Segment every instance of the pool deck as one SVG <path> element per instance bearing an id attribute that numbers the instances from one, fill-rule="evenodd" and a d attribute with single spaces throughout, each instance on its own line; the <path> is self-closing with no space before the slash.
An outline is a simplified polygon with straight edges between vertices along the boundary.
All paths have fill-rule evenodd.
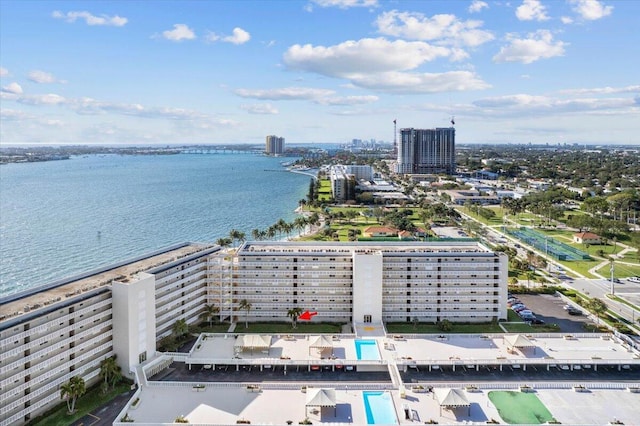
<path id="1" fill-rule="evenodd" d="M 367 424 L 362 394 L 366 390 L 387 390 L 392 397 L 399 424 L 417 424 L 433 420 L 441 424 L 483 424 L 492 419 L 501 420 L 497 410 L 487 397 L 490 390 L 518 390 L 520 384 L 533 385 L 536 393 L 555 418 L 563 424 L 576 425 L 603 425 L 617 418 L 630 426 L 640 418 L 640 393 L 631 393 L 626 387 L 640 387 L 639 382 L 618 382 L 609 387 L 605 380 L 583 392 L 578 392 L 569 384 L 541 378 L 539 384 L 534 380 L 524 383 L 473 382 L 478 388 L 464 392 L 471 408 L 441 409 L 433 393 L 414 388 L 415 384 L 402 384 L 399 372 L 414 364 L 424 366 L 472 366 L 496 363 L 509 365 L 570 364 L 574 375 L 581 366 L 596 363 L 640 369 L 640 356 L 620 341 L 604 335 L 580 335 L 544 334 L 527 336 L 530 348 L 511 348 L 502 335 L 388 335 L 375 338 L 382 360 L 357 360 L 353 335 L 327 335 L 323 342 L 331 344 L 320 351 L 311 344 L 319 339 L 317 335 L 271 335 L 271 347 L 239 350 L 236 345 L 241 334 L 202 334 L 189 354 L 173 354 L 175 362 L 185 362 L 187 367 L 180 381 L 151 381 L 143 384 L 138 395 L 141 401 L 138 407 L 131 408 L 131 400 L 124 411 L 139 424 L 156 424 L 171 423 L 179 415 L 185 416 L 192 424 L 233 425 L 239 420 L 248 420 L 253 424 L 286 424 L 289 420 L 296 424 L 307 417 L 315 424 Z M 324 364 L 333 365 L 377 366 L 388 371 L 392 380 L 384 383 L 358 381 L 356 371 L 350 373 L 349 379 L 321 382 L 293 381 L 285 375 L 270 382 L 256 376 L 256 388 L 247 387 L 248 382 L 216 381 L 217 374 L 202 374 L 214 370 L 216 365 L 232 367 L 227 374 L 233 374 L 239 366 L 253 366 L 254 371 L 262 370 L 262 366 L 296 366 L 304 369 Z M 301 390 L 304 386 L 336 389 L 336 412 L 331 408 L 305 407 L 307 394 Z M 464 377 L 446 375 L 445 379 L 423 384 L 439 387 L 465 388 Z M 240 368 L 249 378 L 254 373 Z M 405 409 L 410 418 L 405 419 Z"/>

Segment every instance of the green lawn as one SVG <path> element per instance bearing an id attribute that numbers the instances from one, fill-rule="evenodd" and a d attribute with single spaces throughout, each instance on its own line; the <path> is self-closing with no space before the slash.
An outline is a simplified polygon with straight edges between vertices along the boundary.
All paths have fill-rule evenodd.
<path id="1" fill-rule="evenodd" d="M 130 391 L 131 383 L 123 382 L 104 395 L 100 390 L 100 384 L 95 385 L 87 390 L 85 394 L 77 400 L 76 407 L 76 412 L 72 415 L 67 414 L 67 407 L 66 402 L 62 401 L 60 405 L 29 423 L 29 426 L 65 426 L 71 424 L 101 406 L 105 404 L 119 395 Z"/>
<path id="2" fill-rule="evenodd" d="M 330 323 L 319 323 L 300 321 L 299 320 L 297 328 L 292 328 L 292 324 L 290 322 L 284 323 L 251 323 L 250 321 L 246 329 L 244 321 L 238 321 L 235 329 L 235 333 L 318 333 L 341 333 L 342 324 Z"/>
<path id="3" fill-rule="evenodd" d="M 561 332 L 562 330 L 556 325 L 552 324 L 532 325 L 522 322 L 518 323 L 502 323 L 503 327 L 510 333 L 548 333 Z"/>
<path id="4" fill-rule="evenodd" d="M 534 393 L 525 393 L 517 391 L 490 391 L 488 394 L 490 400 L 496 407 L 501 418 L 508 424 L 542 424 L 553 420 L 553 416 L 545 406 Z"/>
<path id="5" fill-rule="evenodd" d="M 615 263 L 614 266 L 614 277 L 619 278 L 625 278 L 633 276 L 640 276 L 640 265 L 631 265 Z M 598 272 L 605 277 L 610 278 L 610 267 L 608 264 L 598 270 Z"/>
<path id="6" fill-rule="evenodd" d="M 455 209 L 460 212 L 466 214 L 479 221 L 486 225 L 503 225 L 503 218 L 502 209 L 499 207 L 484 207 L 493 211 L 497 215 L 490 219 L 486 219 L 475 212 L 473 208 L 469 209 L 465 207 L 461 206 L 456 206 Z"/>

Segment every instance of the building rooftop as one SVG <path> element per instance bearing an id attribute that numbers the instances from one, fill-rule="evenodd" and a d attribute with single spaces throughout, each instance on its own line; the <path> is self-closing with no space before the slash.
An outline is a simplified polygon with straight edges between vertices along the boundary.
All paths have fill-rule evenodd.
<path id="1" fill-rule="evenodd" d="M 244 243 L 238 250 L 238 255 L 245 255 L 259 253 L 268 253 L 329 254 L 333 253 L 347 255 L 365 250 L 368 252 L 379 251 L 386 253 L 476 253 L 494 254 L 491 250 L 476 241 L 463 241 L 455 242 L 451 241 L 435 242 L 408 242 L 404 241 L 390 242 L 296 242 L 252 241 Z"/>
<path id="2" fill-rule="evenodd" d="M 34 313 L 39 310 L 63 303 L 68 299 L 110 284 L 114 280 L 126 283 L 138 273 L 152 269 L 191 255 L 199 253 L 214 247 L 210 245 L 195 243 L 183 243 L 141 256 L 81 274 L 0 298 L 0 321 L 14 319 L 28 313 Z"/>

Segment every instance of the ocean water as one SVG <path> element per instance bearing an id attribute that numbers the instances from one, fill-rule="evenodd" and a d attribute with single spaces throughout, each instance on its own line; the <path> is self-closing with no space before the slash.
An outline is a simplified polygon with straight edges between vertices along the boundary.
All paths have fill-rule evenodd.
<path id="1" fill-rule="evenodd" d="M 288 222 L 294 219 L 298 200 L 305 198 L 311 177 L 286 171 L 280 164 L 281 159 L 251 154 L 180 154 L 175 155 L 141 156 L 95 155 L 48 162 L 4 165 L 0 167 L 0 295 L 5 295 L 120 261 L 174 244 L 188 241 L 213 243 L 219 238 L 228 236 L 231 229 L 243 231 L 249 240 L 253 229 L 266 229 L 281 218 Z"/>

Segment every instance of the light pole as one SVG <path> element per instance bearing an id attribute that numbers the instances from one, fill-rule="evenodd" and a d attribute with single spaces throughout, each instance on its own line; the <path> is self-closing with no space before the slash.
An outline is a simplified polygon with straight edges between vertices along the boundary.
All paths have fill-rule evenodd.
<path id="1" fill-rule="evenodd" d="M 614 286 L 614 260 L 615 259 L 611 258 L 611 263 L 610 270 L 611 276 L 610 280 L 611 286 L 611 294 L 614 295 L 615 295 Z"/>

